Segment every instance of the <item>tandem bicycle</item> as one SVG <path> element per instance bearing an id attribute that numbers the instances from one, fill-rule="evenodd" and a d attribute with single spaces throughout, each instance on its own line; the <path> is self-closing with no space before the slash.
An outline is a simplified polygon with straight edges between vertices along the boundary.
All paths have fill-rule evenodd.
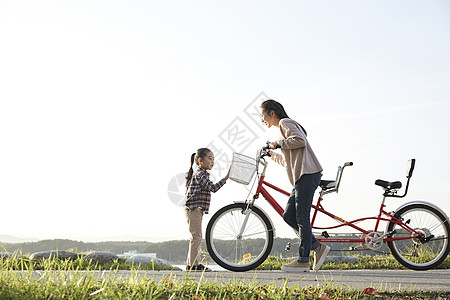
<path id="1" fill-rule="evenodd" d="M 361 247 L 368 250 L 377 251 L 385 244 L 398 262 L 407 268 L 415 270 L 428 270 L 436 267 L 444 261 L 450 250 L 448 237 L 450 229 L 449 220 L 445 212 L 435 205 L 424 201 L 414 201 L 405 203 L 392 212 L 385 211 L 386 200 L 390 198 L 402 198 L 406 196 L 415 165 L 415 158 L 408 161 L 406 175 L 407 181 L 403 196 L 397 194 L 402 185 L 401 181 L 394 181 L 376 180 L 375 184 L 383 189 L 383 195 L 381 204 L 376 216 L 359 218 L 351 221 L 347 221 L 325 209 L 323 199 L 325 195 L 338 192 L 342 177 L 345 168 L 354 165 L 350 161 L 338 167 L 336 180 L 321 180 L 319 196 L 317 202 L 313 203 L 311 211 L 311 228 L 324 231 L 316 237 L 319 242 L 336 243 L 356 243 Z M 272 249 L 275 233 L 275 228 L 268 214 L 255 204 L 261 195 L 282 218 L 284 210 L 269 192 L 268 187 L 289 197 L 290 193 L 270 183 L 265 180 L 268 163 L 265 159 L 269 154 L 269 149 L 266 145 L 259 150 L 256 159 L 236 153 L 233 154 L 232 171 L 235 181 L 245 184 L 249 184 L 252 178 L 257 185 L 254 195 L 241 202 L 237 201 L 220 209 L 213 215 L 208 223 L 205 236 L 208 252 L 212 259 L 223 268 L 233 271 L 246 271 L 254 269 L 266 260 Z M 347 238 L 331 237 L 327 230 L 339 229 L 343 227 L 352 228 L 361 234 L 359 238 Z M 315 224 L 319 213 L 335 220 L 339 225 L 325 227 L 321 227 Z M 374 228 L 365 229 L 356 224 L 368 220 L 375 220 Z M 285 246 L 287 250 L 299 242 Z"/>

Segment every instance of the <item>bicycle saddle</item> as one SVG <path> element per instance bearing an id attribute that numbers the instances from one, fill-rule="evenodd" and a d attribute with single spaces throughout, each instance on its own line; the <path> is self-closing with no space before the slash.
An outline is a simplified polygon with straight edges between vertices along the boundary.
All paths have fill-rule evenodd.
<path id="1" fill-rule="evenodd" d="M 385 188 L 390 190 L 391 189 L 400 189 L 402 187 L 402 183 L 400 181 L 390 182 L 382 180 L 376 180 L 374 184 Z"/>
<path id="2" fill-rule="evenodd" d="M 319 186 L 324 190 L 332 188 L 335 188 L 337 183 L 336 181 L 330 180 L 321 180 Z"/>

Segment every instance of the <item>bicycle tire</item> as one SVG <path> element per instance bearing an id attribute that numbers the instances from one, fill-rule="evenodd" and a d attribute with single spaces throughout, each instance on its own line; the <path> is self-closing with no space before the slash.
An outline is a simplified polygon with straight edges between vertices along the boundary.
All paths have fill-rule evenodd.
<path id="1" fill-rule="evenodd" d="M 413 270 L 426 270 L 435 268 L 444 261 L 450 251 L 449 240 L 450 225 L 445 215 L 435 208 L 429 205 L 422 203 L 415 203 L 402 208 L 394 215 L 397 219 L 401 220 L 416 231 L 426 234 L 424 239 L 416 238 L 387 242 L 389 248 L 392 254 L 401 265 Z M 412 235 L 394 222 L 390 222 L 388 226 L 387 232 L 396 231 L 391 237 L 404 237 Z"/>
<path id="2" fill-rule="evenodd" d="M 245 203 L 235 203 L 224 207 L 215 213 L 208 223 L 206 231 L 206 243 L 209 254 L 214 261 L 222 267 L 231 271 L 241 272 L 251 270 L 257 267 L 266 260 L 271 251 L 273 245 L 274 231 L 273 227 L 268 217 L 257 207 L 253 206 L 249 212 L 250 213 L 247 224 L 241 238 L 236 238 L 245 217 L 244 213 Z"/>

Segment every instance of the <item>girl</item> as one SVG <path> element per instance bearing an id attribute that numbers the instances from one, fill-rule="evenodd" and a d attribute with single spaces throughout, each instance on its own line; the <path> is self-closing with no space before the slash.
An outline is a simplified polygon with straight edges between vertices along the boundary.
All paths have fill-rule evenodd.
<path id="1" fill-rule="evenodd" d="M 294 187 L 289 199 L 284 213 L 283 218 L 295 231 L 300 237 L 299 255 L 298 259 L 291 263 L 282 266 L 282 270 L 289 272 L 308 272 L 310 268 L 309 261 L 309 254 L 311 250 L 315 250 L 314 257 L 314 264 L 313 268 L 315 271 L 319 270 L 331 247 L 319 243 L 312 234 L 310 222 L 310 214 L 314 193 L 320 183 L 322 168 L 311 147 L 306 137 L 306 131 L 300 124 L 289 118 L 281 104 L 273 100 L 266 100 L 261 105 L 263 122 L 269 127 L 274 126 L 280 128 L 280 140 L 269 143 L 271 149 L 281 148 L 281 155 L 272 151 L 269 153 L 274 161 L 286 168 L 290 182 Z"/>
<path id="2" fill-rule="evenodd" d="M 191 235 L 187 260 L 187 270 L 200 271 L 212 271 L 198 262 L 198 255 L 200 250 L 200 246 L 202 238 L 202 218 L 205 213 L 208 213 L 211 197 L 211 192 L 217 192 L 225 183 L 229 176 L 229 172 L 224 178 L 215 184 L 208 179 L 210 175 L 206 170 L 211 170 L 214 164 L 214 155 L 208 148 L 201 148 L 191 155 L 191 166 L 186 176 L 186 202 L 184 207 L 186 218 Z M 192 166 L 195 161 L 199 168 L 194 171 Z"/>

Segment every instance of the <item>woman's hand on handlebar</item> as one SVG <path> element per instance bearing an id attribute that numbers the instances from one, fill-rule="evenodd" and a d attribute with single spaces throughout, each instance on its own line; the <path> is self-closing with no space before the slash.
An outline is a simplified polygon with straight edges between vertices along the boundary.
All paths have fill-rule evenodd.
<path id="1" fill-rule="evenodd" d="M 276 142 L 269 142 L 268 140 L 267 145 L 269 149 L 274 149 L 281 148 L 281 146 Z"/>
<path id="2" fill-rule="evenodd" d="M 269 149 L 273 149 L 282 148 L 275 142 L 269 142 L 269 140 L 266 144 L 266 146 L 262 148 L 263 152 L 263 155 L 272 156 L 273 152 L 273 151 Z"/>

